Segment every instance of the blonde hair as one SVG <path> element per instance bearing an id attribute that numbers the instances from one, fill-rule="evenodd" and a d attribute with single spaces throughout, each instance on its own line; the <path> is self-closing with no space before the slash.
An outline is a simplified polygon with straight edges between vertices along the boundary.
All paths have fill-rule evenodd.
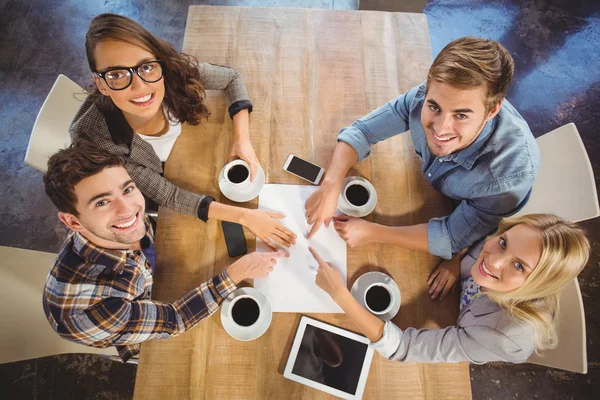
<path id="1" fill-rule="evenodd" d="M 488 297 L 510 312 L 512 316 L 531 325 L 534 329 L 534 340 L 537 350 L 555 348 L 558 342 L 557 333 L 557 318 L 559 307 L 559 295 L 561 290 L 578 275 L 585 266 L 588 260 L 590 251 L 590 244 L 581 228 L 554 215 L 548 214 L 531 214 L 520 217 L 504 219 L 500 224 L 498 230 L 495 235 L 501 235 L 516 225 L 523 224 L 538 231 L 542 242 L 542 252 L 539 262 L 527 278 L 522 286 L 515 290 L 505 293 L 490 291 L 485 293 Z"/>
<path id="2" fill-rule="evenodd" d="M 505 96 L 514 72 L 514 62 L 510 54 L 501 44 L 496 41 L 473 37 L 463 37 L 452 42 L 445 46 L 435 59 L 429 70 L 427 80 L 427 88 L 432 81 L 443 82 L 460 89 L 468 89 L 483 85 L 487 88 L 485 107 L 488 112 L 501 102 Z"/>

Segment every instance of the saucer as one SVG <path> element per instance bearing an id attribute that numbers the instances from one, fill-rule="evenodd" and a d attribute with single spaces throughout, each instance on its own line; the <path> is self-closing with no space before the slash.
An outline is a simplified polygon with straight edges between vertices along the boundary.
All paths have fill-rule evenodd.
<path id="1" fill-rule="evenodd" d="M 229 182 L 225 179 L 225 174 L 226 164 L 221 171 L 218 179 L 219 187 L 224 196 L 230 200 L 236 202 L 246 202 L 251 200 L 258 196 L 265 182 L 265 177 L 263 169 L 259 165 L 254 179 L 247 188 L 239 189 L 236 185 Z"/>
<path id="2" fill-rule="evenodd" d="M 377 193 L 373 185 L 367 180 L 361 177 L 356 176 L 346 177 L 343 183 L 342 190 L 339 195 L 338 200 L 338 208 L 342 213 L 346 215 L 360 218 L 370 214 L 375 209 L 377 201 Z M 344 197 L 343 192 L 347 186 L 352 181 L 359 181 L 367 187 L 370 195 L 368 201 L 365 205 L 358 208 L 349 204 Z"/>
<path id="3" fill-rule="evenodd" d="M 373 272 L 368 272 L 360 276 L 355 282 L 352 287 L 351 292 L 353 296 L 359 303 L 362 306 L 368 310 L 364 301 L 366 289 L 376 283 L 383 283 L 391 287 L 393 299 L 395 300 L 395 304 L 390 311 L 384 314 L 380 315 L 373 314 L 381 320 L 386 321 L 390 320 L 396 316 L 400 308 L 401 302 L 401 296 L 399 288 L 393 279 L 389 276 L 381 272 L 371 271 Z"/>
<path id="4" fill-rule="evenodd" d="M 257 338 L 264 334 L 270 325 L 272 318 L 272 312 L 270 303 L 264 294 L 255 288 L 249 287 L 243 287 L 236 290 L 228 296 L 222 304 L 220 317 L 223 327 L 228 334 L 234 338 L 241 341 L 249 341 Z M 253 297 L 258 301 L 260 309 L 260 314 L 258 320 L 252 326 L 243 328 L 235 324 L 229 317 L 229 311 L 232 301 L 240 295 L 248 295 Z"/>

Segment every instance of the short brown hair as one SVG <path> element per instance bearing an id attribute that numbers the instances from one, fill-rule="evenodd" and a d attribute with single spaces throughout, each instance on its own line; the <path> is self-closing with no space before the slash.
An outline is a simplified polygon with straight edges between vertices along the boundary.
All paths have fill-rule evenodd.
<path id="1" fill-rule="evenodd" d="M 69 213 L 77 216 L 78 214 L 76 207 L 77 201 L 74 191 L 74 187 L 84 179 L 94 175 L 109 167 L 121 166 L 125 165 L 123 159 L 116 155 L 110 153 L 97 147 L 85 140 L 80 139 L 65 149 L 59 151 L 50 157 L 47 170 L 43 178 L 46 193 L 56 207 L 59 211 Z"/>
<path id="2" fill-rule="evenodd" d="M 198 66 L 198 61 L 192 56 L 177 52 L 171 44 L 155 36 L 132 19 L 119 15 L 106 13 L 98 15 L 92 20 L 86 36 L 85 48 L 89 65 L 92 72 L 97 72 L 96 62 L 94 51 L 98 43 L 109 40 L 120 41 L 138 46 L 148 51 L 162 61 L 165 90 L 164 102 L 173 117 L 179 122 L 194 125 L 200 124 L 201 119 L 210 115 L 204 101 L 205 97 L 204 87 L 201 81 Z M 95 96 L 100 96 L 99 90 L 94 88 L 91 94 Z"/>
<path id="3" fill-rule="evenodd" d="M 427 80 L 427 87 L 433 81 L 448 83 L 454 87 L 461 89 L 473 88 L 482 85 L 486 85 L 487 89 L 485 104 L 486 110 L 489 111 L 505 97 L 514 72 L 514 62 L 510 54 L 501 44 L 496 41 L 472 37 L 464 37 L 447 44 L 436 58 L 429 70 Z"/>

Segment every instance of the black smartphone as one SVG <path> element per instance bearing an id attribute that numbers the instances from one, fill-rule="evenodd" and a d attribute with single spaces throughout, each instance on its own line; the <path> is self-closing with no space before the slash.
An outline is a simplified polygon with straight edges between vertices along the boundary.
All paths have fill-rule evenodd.
<path id="1" fill-rule="evenodd" d="M 247 248 L 245 238 L 243 232 L 242 226 L 240 224 L 224 221 L 222 221 L 222 225 L 226 244 L 229 256 L 232 257 L 236 257 L 242 255 L 247 254 Z"/>

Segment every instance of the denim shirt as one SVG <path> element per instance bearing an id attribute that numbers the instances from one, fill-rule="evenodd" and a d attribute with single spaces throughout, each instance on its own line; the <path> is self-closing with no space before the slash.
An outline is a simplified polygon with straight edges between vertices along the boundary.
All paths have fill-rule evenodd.
<path id="1" fill-rule="evenodd" d="M 422 163 L 422 171 L 425 178 L 435 189 L 459 203 L 456 209 L 448 216 L 431 219 L 428 223 L 428 248 L 430 253 L 448 259 L 461 250 L 494 231 L 501 219 L 516 213 L 527 204 L 539 166 L 540 158 L 538 146 L 526 122 L 508 101 L 504 100 L 497 116 L 487 122 L 477 139 L 467 147 L 444 157 L 437 157 L 430 152 L 427 146 L 426 135 L 421 120 L 421 114 L 426 95 L 425 82 L 379 108 L 339 132 L 338 140 L 346 142 L 356 150 L 361 161 L 370 154 L 370 146 L 410 129 L 415 150 Z"/>

